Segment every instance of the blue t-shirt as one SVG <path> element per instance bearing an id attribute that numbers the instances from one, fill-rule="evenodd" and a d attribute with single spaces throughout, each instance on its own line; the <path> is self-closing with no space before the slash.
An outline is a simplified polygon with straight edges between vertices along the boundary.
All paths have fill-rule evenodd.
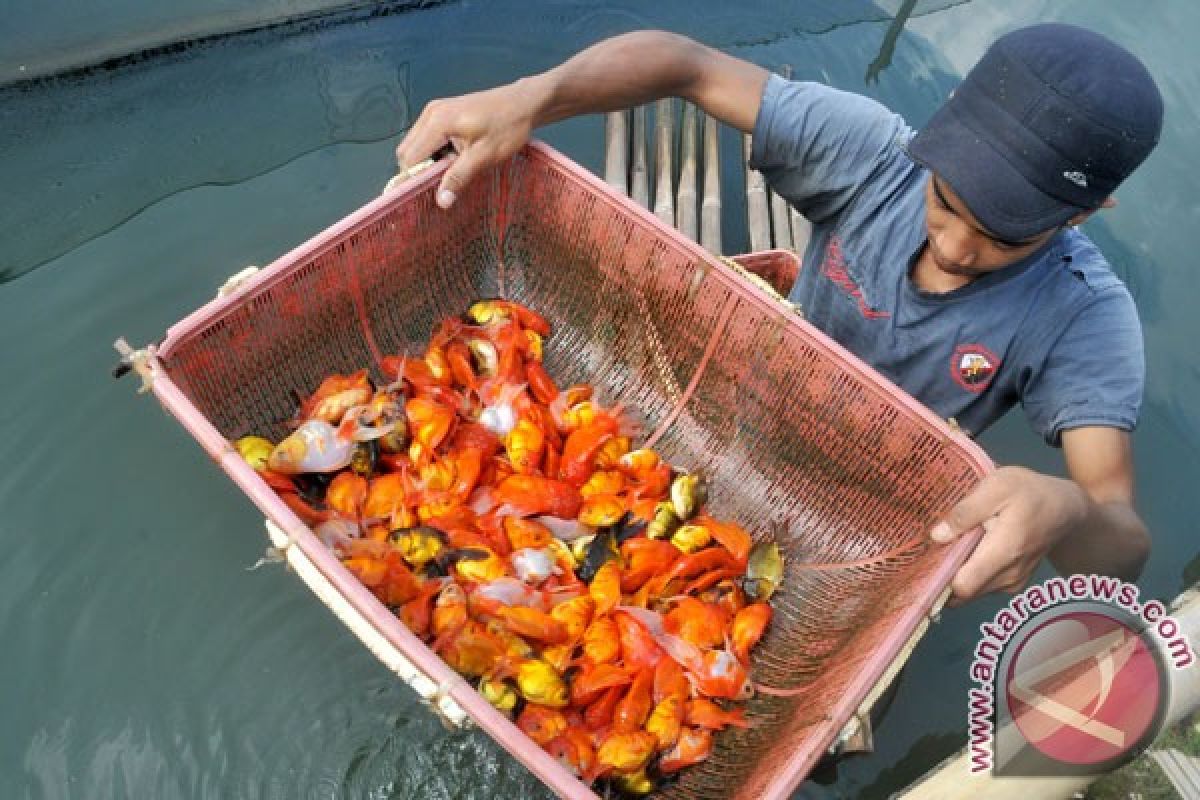
<path id="1" fill-rule="evenodd" d="M 766 85 L 754 131 L 751 166 L 761 171 L 771 186 L 814 224 L 802 269 L 789 299 L 801 307 L 804 317 L 944 418 L 953 417 L 967 434 L 977 435 L 1019 401 L 1033 426 L 1051 445 L 1059 445 L 1062 430 L 1097 424 L 1131 430 L 1136 426 L 1145 381 L 1141 327 L 1131 296 L 1090 239 L 1072 228 L 1060 232 L 1034 254 L 950 292 L 930 294 L 911 281 L 910 267 L 926 241 L 926 170 L 908 157 L 905 146 L 914 133 L 901 118 L 871 99 L 810 82 L 790 82 L 772 75 Z"/>

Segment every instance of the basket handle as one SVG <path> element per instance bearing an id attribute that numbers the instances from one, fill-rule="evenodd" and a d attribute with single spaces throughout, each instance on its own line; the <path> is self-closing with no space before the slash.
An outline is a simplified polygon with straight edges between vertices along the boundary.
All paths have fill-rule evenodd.
<path id="1" fill-rule="evenodd" d="M 272 521 L 265 519 L 266 529 L 274 547 L 285 558 L 287 563 L 313 592 L 358 639 L 390 670 L 402 679 L 442 721 L 451 730 L 471 727 L 472 721 L 468 714 L 450 694 L 450 687 L 441 685 L 418 668 L 393 644 L 371 625 L 364 615 L 342 596 L 299 547 L 293 546 L 289 535 Z"/>
<path id="2" fill-rule="evenodd" d="M 400 169 L 386 184 L 382 191 L 385 195 L 396 190 L 408 181 L 426 170 L 445 157 L 455 152 L 453 146 L 447 143 L 433 153 L 430 157 L 407 168 Z"/>

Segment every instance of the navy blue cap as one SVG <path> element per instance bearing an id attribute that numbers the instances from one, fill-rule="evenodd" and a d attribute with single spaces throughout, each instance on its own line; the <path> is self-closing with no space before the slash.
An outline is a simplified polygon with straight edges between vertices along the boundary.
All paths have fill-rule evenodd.
<path id="1" fill-rule="evenodd" d="M 1011 32 L 995 41 L 941 109 L 908 144 L 909 156 L 945 180 L 987 230 L 1003 239 L 1020 240 L 1059 226 L 1080 212 L 1098 208 L 1151 152 L 1161 135 L 1163 98 L 1143 63 L 1125 49 L 1095 32 L 1065 24 L 1042 24 Z"/>

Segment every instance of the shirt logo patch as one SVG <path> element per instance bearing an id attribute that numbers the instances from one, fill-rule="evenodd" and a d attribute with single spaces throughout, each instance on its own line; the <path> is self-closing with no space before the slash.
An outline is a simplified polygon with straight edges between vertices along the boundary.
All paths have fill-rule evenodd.
<path id="1" fill-rule="evenodd" d="M 830 238 L 821 267 L 822 273 L 849 296 L 857 302 L 858 309 L 864 318 L 869 319 L 886 318 L 890 316 L 889 312 L 872 309 L 867 303 L 860 288 L 849 274 L 839 237 L 833 234 Z"/>
<path id="2" fill-rule="evenodd" d="M 965 344 L 957 347 L 952 355 L 950 369 L 953 379 L 963 388 L 974 393 L 981 393 L 989 386 L 1001 362 L 990 350 L 980 344 Z"/>

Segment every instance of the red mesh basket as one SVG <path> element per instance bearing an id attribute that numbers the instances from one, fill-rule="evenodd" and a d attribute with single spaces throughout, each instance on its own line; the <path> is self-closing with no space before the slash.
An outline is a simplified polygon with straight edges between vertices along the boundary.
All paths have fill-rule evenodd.
<path id="1" fill-rule="evenodd" d="M 672 464 L 708 472 L 712 512 L 742 522 L 756 539 L 774 536 L 786 556 L 786 578 L 773 600 L 775 618 L 754 656 L 753 677 L 760 690 L 747 706 L 752 728 L 721 733 L 710 759 L 659 793 L 664 798 L 785 798 L 802 780 L 924 624 L 976 537 L 941 548 L 928 543 L 926 530 L 992 466 L 980 449 L 791 311 L 777 296 L 708 253 L 555 151 L 536 142 L 464 193 L 450 212 L 435 208 L 434 197 L 441 165 L 365 207 L 171 328 L 162 345 L 145 350 L 153 391 L 285 535 L 292 551 L 310 566 L 302 575 L 339 614 L 355 616 L 355 633 L 443 710 L 460 708 L 563 797 L 595 798 L 592 792 L 500 715 L 365 590 L 234 452 L 229 441 L 250 433 L 279 438 L 297 403 L 327 375 L 377 364 L 382 355 L 423 350 L 435 323 L 484 297 L 510 297 L 542 312 L 555 325 L 544 354 L 547 368 L 561 385 L 589 381 L 606 404 L 619 403 L 639 413 L 652 443 Z M 744 263 L 779 284 L 796 270 L 780 255 L 758 254 Z"/>

